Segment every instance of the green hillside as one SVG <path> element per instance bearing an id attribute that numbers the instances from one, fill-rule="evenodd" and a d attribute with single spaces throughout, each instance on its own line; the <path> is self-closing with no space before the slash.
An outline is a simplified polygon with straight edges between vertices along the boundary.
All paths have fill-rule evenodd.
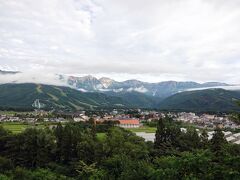
<path id="1" fill-rule="evenodd" d="M 238 111 L 240 110 L 235 101 L 240 98 L 240 91 L 229 91 L 221 89 L 213 89 L 194 91 L 189 91 L 176 94 L 163 100 L 156 97 L 151 97 L 141 93 L 133 92 L 125 92 L 113 93 L 113 92 L 105 94 L 96 92 L 83 92 L 67 87 L 26 83 L 24 84 L 4 84 L 0 85 L 0 109 L 5 110 L 17 109 L 22 110 L 33 110 L 32 104 L 37 98 L 46 109 L 71 110 L 91 109 L 102 108 L 115 108 L 119 107 L 124 108 L 158 108 L 164 110 L 196 111 Z"/>
<path id="2" fill-rule="evenodd" d="M 108 96 L 104 94 L 98 93 L 86 93 L 75 90 L 67 87 L 62 87 L 49 85 L 29 84 L 6 84 L 0 85 L 0 105 L 1 109 L 13 108 L 16 109 L 33 109 L 32 105 L 35 100 L 39 99 L 41 103 L 45 104 L 45 109 L 54 109 L 77 110 L 85 108 L 108 107 L 121 106 L 125 106 L 127 105 L 121 98 L 117 97 Z"/>
<path id="3" fill-rule="evenodd" d="M 209 90 L 188 91 L 176 94 L 163 100 L 159 105 L 158 107 L 161 109 L 170 110 L 177 110 L 196 111 L 240 111 L 240 108 L 236 105 L 236 100 L 240 99 L 240 91 L 231 91 L 220 89 L 207 89 Z"/>
<path id="4" fill-rule="evenodd" d="M 119 97 L 123 99 L 127 104 L 131 104 L 132 106 L 139 107 L 149 108 L 153 108 L 157 107 L 157 105 L 162 99 L 163 98 L 157 97 L 158 98 L 141 93 L 137 92 L 117 92 L 119 93 L 113 92 L 105 92 L 105 94 L 112 96 Z"/>

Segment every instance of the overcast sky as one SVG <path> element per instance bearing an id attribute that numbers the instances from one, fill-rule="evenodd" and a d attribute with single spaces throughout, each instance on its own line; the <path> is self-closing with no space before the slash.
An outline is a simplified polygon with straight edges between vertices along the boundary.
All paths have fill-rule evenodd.
<path id="1" fill-rule="evenodd" d="M 0 69 L 17 70 L 34 74 L 43 73 L 88 74 L 111 77 L 117 80 L 136 79 L 153 82 L 167 80 L 176 80 L 180 81 L 191 80 L 200 82 L 211 81 L 219 81 L 240 84 L 240 0 L 37 0 L 0 0 Z"/>

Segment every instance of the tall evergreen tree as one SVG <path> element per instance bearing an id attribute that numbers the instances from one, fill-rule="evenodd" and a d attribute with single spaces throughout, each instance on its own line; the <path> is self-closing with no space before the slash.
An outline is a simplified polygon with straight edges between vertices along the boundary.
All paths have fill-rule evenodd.
<path id="1" fill-rule="evenodd" d="M 224 146 L 227 142 L 224 136 L 224 134 L 220 128 L 218 127 L 217 127 L 210 142 L 211 146 L 211 150 L 218 156 L 223 154 L 223 150 Z"/>
<path id="2" fill-rule="evenodd" d="M 167 117 L 163 119 L 160 119 L 157 126 L 157 130 L 155 136 L 154 148 L 155 148 L 157 154 L 162 155 L 167 154 L 171 154 L 175 152 L 179 149 L 180 145 L 179 138 L 181 134 L 181 131 L 179 127 L 175 124 L 171 118 Z"/>
<path id="3" fill-rule="evenodd" d="M 201 134 L 200 136 L 201 142 L 201 147 L 205 149 L 207 148 L 209 143 L 208 138 L 208 134 L 206 130 L 207 129 L 204 129 Z"/>
<path id="4" fill-rule="evenodd" d="M 89 120 L 89 124 L 91 125 L 91 132 L 93 137 L 96 138 L 96 123 L 95 119 L 91 117 Z"/>
<path id="5" fill-rule="evenodd" d="M 59 162 L 61 162 L 62 153 L 63 137 L 63 127 L 61 123 L 58 123 L 56 129 L 55 127 L 54 132 L 56 139 L 56 147 L 57 145 L 56 150 L 56 160 Z"/>
<path id="6" fill-rule="evenodd" d="M 165 130 L 166 128 L 164 122 L 163 118 L 162 120 L 161 118 L 158 122 L 157 126 L 157 130 L 155 135 L 155 139 L 154 146 L 155 148 L 159 148 L 159 147 L 162 143 L 166 142 L 165 134 Z"/>
<path id="7" fill-rule="evenodd" d="M 180 150 L 183 151 L 192 151 L 199 148 L 200 146 L 200 138 L 195 128 L 194 127 L 190 127 L 189 129 L 188 127 L 186 133 L 182 133 L 180 138 L 179 139 L 179 144 L 181 148 Z"/>

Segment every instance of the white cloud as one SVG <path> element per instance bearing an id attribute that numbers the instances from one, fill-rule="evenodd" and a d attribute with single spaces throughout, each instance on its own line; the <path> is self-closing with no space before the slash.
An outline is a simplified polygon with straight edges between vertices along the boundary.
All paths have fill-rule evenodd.
<path id="1" fill-rule="evenodd" d="M 0 65 L 4 68 L 8 67 L 17 68 L 21 71 L 26 71 L 31 68 L 33 72 L 38 73 L 44 72 L 53 73 L 90 74 L 97 75 L 112 76 L 119 80 L 136 78 L 145 81 L 180 80 L 211 81 L 222 81 L 232 83 L 240 83 L 240 33 L 240 1 L 236 0 L 229 1 L 219 0 L 154 0 L 150 1 L 144 0 L 53 0 L 43 0 L 39 1 L 23 0 L 19 1 L 15 0 L 7 1 L 0 0 Z"/>

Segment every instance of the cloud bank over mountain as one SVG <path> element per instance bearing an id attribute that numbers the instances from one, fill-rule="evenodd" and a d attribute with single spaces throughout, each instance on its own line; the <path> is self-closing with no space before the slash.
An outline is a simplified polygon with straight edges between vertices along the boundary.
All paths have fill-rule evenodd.
<path id="1" fill-rule="evenodd" d="M 240 45 L 240 1 L 206 0 L 155 0 L 151 1 L 141 0 L 83 0 L 44 0 L 38 1 L 22 0 L 0 1 L 0 62 L 1 68 L 17 70 L 29 75 L 15 75 L 26 79 L 33 71 L 33 75 L 40 74 L 44 75 L 57 73 L 72 74 L 89 74 L 101 76 L 113 77 L 117 80 L 136 79 L 157 82 L 165 80 L 192 80 L 200 82 L 213 81 L 218 81 L 230 83 L 240 83 L 240 53 L 239 49 Z"/>

